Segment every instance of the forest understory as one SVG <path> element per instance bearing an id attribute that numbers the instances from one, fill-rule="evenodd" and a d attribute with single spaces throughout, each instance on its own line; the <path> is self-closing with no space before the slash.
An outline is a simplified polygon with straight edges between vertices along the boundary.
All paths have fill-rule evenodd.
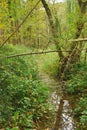
<path id="1" fill-rule="evenodd" d="M 55 0 L 12 0 L 4 0 L 0 2 L 0 130 L 87 130 L 87 0 L 62 0 L 62 2 Z"/>

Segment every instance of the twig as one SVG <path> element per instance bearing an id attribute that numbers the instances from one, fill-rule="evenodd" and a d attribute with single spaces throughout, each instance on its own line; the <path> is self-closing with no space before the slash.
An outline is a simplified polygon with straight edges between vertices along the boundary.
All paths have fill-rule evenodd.
<path id="1" fill-rule="evenodd" d="M 80 39 L 75 39 L 67 40 L 70 42 L 76 42 L 87 41 L 87 38 L 78 38 Z"/>

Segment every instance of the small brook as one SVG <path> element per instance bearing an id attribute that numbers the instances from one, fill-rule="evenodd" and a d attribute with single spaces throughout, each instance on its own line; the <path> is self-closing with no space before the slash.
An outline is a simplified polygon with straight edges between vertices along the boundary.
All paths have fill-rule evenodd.
<path id="1" fill-rule="evenodd" d="M 59 107 L 60 103 L 60 101 L 62 93 L 60 85 L 56 82 L 58 81 L 56 81 L 52 78 L 51 78 L 47 75 L 41 73 L 40 75 L 41 79 L 42 82 L 46 83 L 49 87 L 51 91 L 50 97 L 49 101 L 53 104 L 56 110 L 57 111 Z M 75 130 L 75 126 L 72 115 L 72 109 L 70 108 L 69 101 L 64 99 L 63 101 L 63 103 L 64 101 L 61 115 L 60 119 L 61 117 L 60 126 L 58 129 L 59 130 Z M 41 128 L 44 130 L 54 130 L 56 129 L 53 129 L 54 128 L 55 121 L 56 119 L 56 115 L 53 123 L 53 127 L 53 128 L 51 128 L 50 127 L 46 129 Z"/>

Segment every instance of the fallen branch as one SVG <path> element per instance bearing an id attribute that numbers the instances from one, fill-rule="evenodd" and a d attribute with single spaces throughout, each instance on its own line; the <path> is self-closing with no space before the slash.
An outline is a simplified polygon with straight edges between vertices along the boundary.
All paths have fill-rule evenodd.
<path id="1" fill-rule="evenodd" d="M 44 54 L 51 53 L 60 52 L 56 50 L 52 50 L 54 51 L 48 51 L 36 52 L 31 52 L 18 54 L 7 56 L 3 58 L 11 58 L 21 56 L 33 55 Z M 62 51 L 65 52 L 72 52 L 70 51 Z"/>
<path id="2" fill-rule="evenodd" d="M 26 16 L 24 19 L 19 25 L 8 37 L 1 45 L 0 48 L 2 48 L 11 37 L 15 34 L 24 23 L 31 14 L 35 8 L 36 8 L 40 1 L 41 0 L 39 0 L 36 4 Z"/>
<path id="3" fill-rule="evenodd" d="M 33 55 L 45 54 L 49 53 L 53 53 L 60 52 L 60 50 L 48 50 L 50 51 L 46 51 L 36 52 L 30 52 L 18 54 L 10 55 L 11 56 L 1 57 L 4 58 L 11 58 L 24 56 Z M 61 51 L 64 52 L 72 52 L 72 50 L 64 50 L 66 51 Z M 79 50 L 83 51 L 87 50 L 87 49 L 76 49 Z"/>
<path id="4" fill-rule="evenodd" d="M 75 39 L 67 40 L 70 42 L 76 42 L 87 41 L 87 38 L 78 38 L 80 39 Z"/>

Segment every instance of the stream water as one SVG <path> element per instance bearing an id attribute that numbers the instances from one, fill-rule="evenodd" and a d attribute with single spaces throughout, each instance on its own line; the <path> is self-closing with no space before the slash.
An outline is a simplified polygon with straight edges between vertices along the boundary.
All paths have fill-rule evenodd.
<path id="1" fill-rule="evenodd" d="M 57 82 L 58 81 L 56 81 L 52 78 L 51 78 L 47 75 L 41 73 L 40 75 L 41 81 L 45 83 L 49 86 L 51 91 L 50 98 L 50 102 L 53 104 L 56 109 L 57 110 L 58 110 L 60 102 L 61 96 L 61 92 L 62 94 L 61 89 L 61 88 Z M 75 126 L 72 116 L 72 111 L 70 107 L 69 102 L 68 100 L 63 100 L 64 104 L 63 103 L 63 108 L 61 116 L 60 128 L 57 130 L 75 130 Z M 48 128 L 47 130 L 53 130 L 53 128 L 51 129 Z M 54 122 L 55 124 L 55 121 Z"/>
<path id="2" fill-rule="evenodd" d="M 62 127 L 61 125 L 62 130 L 75 130 L 75 126 L 72 116 L 72 111 L 69 107 L 69 103 L 68 100 L 64 100 L 64 102 L 62 114 Z M 60 130 L 61 130 L 61 129 L 60 128 Z"/>

